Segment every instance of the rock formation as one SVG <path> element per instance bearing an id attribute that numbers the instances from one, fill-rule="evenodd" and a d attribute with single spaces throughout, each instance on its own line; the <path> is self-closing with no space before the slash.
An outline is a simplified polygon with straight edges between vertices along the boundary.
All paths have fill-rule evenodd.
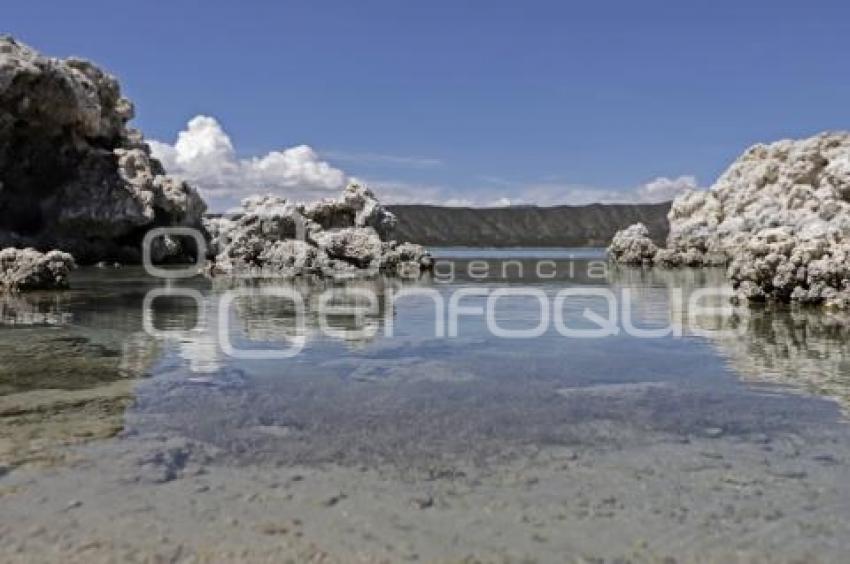
<path id="1" fill-rule="evenodd" d="M 750 148 L 723 174 L 708 192 L 688 192 L 675 200 L 669 213 L 670 229 L 666 249 L 659 250 L 651 261 L 662 266 L 729 266 L 729 276 L 740 297 L 747 300 L 810 303 L 845 308 L 850 306 L 850 133 L 824 133 L 814 137 L 797 141 L 785 140 L 766 145 L 759 144 Z M 611 249 L 611 257 L 618 261 L 617 249 L 629 244 L 640 245 L 640 233 L 630 231 L 620 233 L 616 249 Z M 627 237 L 639 239 L 630 243 L 623 241 Z"/>
<path id="2" fill-rule="evenodd" d="M 371 190 L 353 182 L 344 191 L 340 199 L 324 199 L 307 205 L 301 210 L 304 216 L 317 224 L 323 229 L 329 229 L 351 227 L 372 227 L 380 238 L 386 240 L 392 235 L 397 224 L 396 216 L 387 210 L 375 197 Z"/>
<path id="3" fill-rule="evenodd" d="M 41 253 L 31 248 L 23 249 L 6 248 L 0 251 L 0 291 L 21 291 L 45 289 L 60 289 L 68 287 L 68 275 L 75 266 L 74 258 L 66 253 L 54 250 L 47 253 Z"/>
<path id="4" fill-rule="evenodd" d="M 117 80 L 90 62 L 75 58 L 62 59 L 48 58 L 12 38 L 0 36 L 0 247 L 33 247 L 40 250 L 59 249 L 72 254 L 81 263 L 92 263 L 100 260 L 139 261 L 142 237 L 149 228 L 160 226 L 199 226 L 206 206 L 196 191 L 182 182 L 165 175 L 162 165 L 152 156 L 140 133 L 126 126 L 134 113 L 132 103 L 122 96 Z M 173 253 L 184 253 L 179 245 L 165 245 Z M 167 259 L 167 253 L 160 253 L 160 258 Z"/>
<path id="5" fill-rule="evenodd" d="M 431 267 L 431 257 L 423 247 L 408 243 L 399 244 L 389 239 L 395 224 L 395 217 L 380 204 L 369 189 L 357 184 L 350 184 L 339 199 L 328 199 L 306 205 L 292 203 L 275 196 L 253 197 L 243 201 L 241 210 L 232 218 L 223 217 L 206 220 L 206 228 L 211 237 L 212 273 L 236 276 L 263 277 L 287 277 L 309 274 L 337 277 L 358 276 L 379 273 L 411 277 Z"/>
<path id="6" fill-rule="evenodd" d="M 650 239 L 648 230 L 643 223 L 637 223 L 616 233 L 608 250 L 612 259 L 621 264 L 634 265 L 651 265 L 658 249 L 654 242 Z"/>

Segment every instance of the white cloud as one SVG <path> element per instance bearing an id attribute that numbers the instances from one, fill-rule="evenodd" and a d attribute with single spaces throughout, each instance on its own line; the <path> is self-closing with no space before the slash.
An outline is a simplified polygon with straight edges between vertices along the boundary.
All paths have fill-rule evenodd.
<path id="1" fill-rule="evenodd" d="M 451 207 L 504 207 L 523 202 L 512 198 L 490 194 L 485 191 L 471 190 L 465 190 L 461 191 L 447 186 L 428 184 L 412 183 L 401 181 L 368 179 L 363 182 L 375 191 L 381 201 L 388 204 L 412 204 L 435 205 Z"/>
<path id="2" fill-rule="evenodd" d="M 638 191 L 638 197 L 640 201 L 649 202 L 661 202 L 671 200 L 685 191 L 699 189 L 698 183 L 696 177 L 688 175 L 684 175 L 673 179 L 666 177 L 659 177 L 639 187 Z"/>
<path id="3" fill-rule="evenodd" d="M 160 159 L 168 172 L 185 179 L 197 187 L 207 199 L 235 200 L 255 193 L 274 193 L 293 200 L 311 200 L 327 196 L 335 196 L 342 190 L 349 179 L 345 173 L 322 160 L 310 146 L 302 145 L 268 153 L 262 156 L 242 159 L 237 157 L 232 142 L 215 118 L 204 116 L 196 116 L 188 122 L 186 129 L 178 134 L 177 141 L 172 145 L 155 140 L 149 141 L 154 156 Z"/>
<path id="4" fill-rule="evenodd" d="M 457 207 L 501 207 L 531 205 L 547 206 L 566 205 L 655 203 L 668 201 L 686 189 L 699 189 L 696 179 L 690 175 L 673 179 L 662 177 L 636 187 L 624 189 L 612 189 L 564 183 L 515 183 L 509 186 L 505 183 L 472 186 L 460 190 L 455 187 L 442 185 L 411 183 L 401 181 L 368 179 L 364 182 L 374 189 L 382 201 L 391 204 L 424 204 Z"/>
<path id="5" fill-rule="evenodd" d="M 309 201 L 324 197 L 335 197 L 352 178 L 321 158 L 325 156 L 344 161 L 422 168 L 441 165 L 440 160 L 367 153 L 350 153 L 328 152 L 320 155 L 307 145 L 300 145 L 249 158 L 239 158 L 230 138 L 214 117 L 197 116 L 188 122 L 186 129 L 180 132 L 174 145 L 154 140 L 149 141 L 154 156 L 160 159 L 169 173 L 184 178 L 199 189 L 213 210 L 219 211 L 233 207 L 243 198 L 249 195 L 271 193 L 296 201 Z M 661 177 L 633 188 L 611 189 L 565 183 L 551 177 L 539 183 L 514 181 L 494 176 L 478 176 L 478 185 L 463 187 L 411 182 L 402 180 L 364 180 L 386 204 L 416 203 L 462 207 L 502 207 L 516 205 L 580 205 L 594 203 L 644 203 L 670 200 L 684 190 L 698 188 L 696 177 L 686 175 L 675 178 Z"/>
<path id="6" fill-rule="evenodd" d="M 611 204 L 620 203 L 659 203 L 671 200 L 684 191 L 700 189 L 695 176 L 686 175 L 675 178 L 659 177 L 635 188 L 615 189 L 573 184 L 553 183 L 541 183 L 517 184 L 506 195 L 504 189 L 488 190 L 491 201 L 506 202 L 500 205 L 585 205 L 595 203 Z M 493 196 L 493 192 L 499 192 L 499 196 Z"/>
<path id="7" fill-rule="evenodd" d="M 321 155 L 336 161 L 370 165 L 381 165 L 411 168 L 429 168 L 442 166 L 443 162 L 439 159 L 427 157 L 409 156 L 405 156 L 377 153 L 365 153 L 344 151 L 328 150 L 322 150 Z"/>

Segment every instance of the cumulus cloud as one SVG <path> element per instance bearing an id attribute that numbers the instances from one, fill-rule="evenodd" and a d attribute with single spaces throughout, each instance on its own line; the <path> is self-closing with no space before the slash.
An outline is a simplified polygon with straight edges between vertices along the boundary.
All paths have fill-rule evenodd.
<path id="1" fill-rule="evenodd" d="M 695 190 L 699 189 L 698 183 L 696 177 L 688 175 L 684 175 L 673 179 L 666 177 L 659 177 L 639 187 L 637 193 L 639 201 L 648 202 L 661 202 L 671 200 L 680 194 L 688 190 Z"/>
<path id="2" fill-rule="evenodd" d="M 469 195 L 473 205 L 491 207 L 526 205 L 552 206 L 557 205 L 584 205 L 596 203 L 609 204 L 625 203 L 629 204 L 640 203 L 658 203 L 671 200 L 679 194 L 690 189 L 700 189 L 695 176 L 682 176 L 675 178 L 659 177 L 649 182 L 630 188 L 620 189 L 552 182 L 530 183 L 515 183 L 509 186 L 503 181 L 493 186 L 475 191 Z"/>
<path id="3" fill-rule="evenodd" d="M 456 187 L 436 184 L 410 183 L 401 181 L 372 179 L 364 181 L 377 192 L 384 202 L 394 204 L 418 204 L 441 205 L 453 207 L 502 207 L 536 205 L 540 206 L 606 204 L 658 203 L 671 200 L 682 191 L 689 189 L 700 189 L 694 176 L 682 176 L 674 179 L 661 177 L 635 187 L 619 189 L 561 183 L 511 183 L 507 181 L 466 186 L 461 190 Z"/>
<path id="4" fill-rule="evenodd" d="M 521 199 L 490 193 L 485 189 L 470 188 L 462 190 L 443 185 L 435 184 L 414 183 L 392 180 L 367 179 L 363 181 L 376 192 L 381 200 L 388 204 L 414 204 L 435 205 L 451 207 L 504 207 L 524 203 Z"/>
<path id="5" fill-rule="evenodd" d="M 676 178 L 658 177 L 635 188 L 612 189 L 578 185 L 544 184 L 526 186 L 521 190 L 523 203 L 536 203 L 542 205 L 582 205 L 594 203 L 612 204 L 617 203 L 659 203 L 671 200 L 685 191 L 701 189 L 695 176 L 689 175 L 683 175 Z"/>
<path id="6" fill-rule="evenodd" d="M 185 179 L 199 188 L 203 195 L 209 199 L 234 200 L 256 193 L 273 193 L 295 200 L 311 200 L 327 196 L 335 196 L 342 190 L 349 179 L 345 173 L 322 160 L 312 148 L 306 145 L 300 145 L 250 158 L 238 158 L 231 140 L 216 119 L 206 116 L 196 116 L 188 122 L 186 129 L 180 132 L 174 145 L 155 140 L 149 141 L 154 156 L 160 159 L 168 172 Z"/>
<path id="7" fill-rule="evenodd" d="M 441 161 L 435 159 L 363 153 L 318 153 L 308 145 L 299 145 L 248 158 L 239 158 L 230 138 L 214 117 L 197 116 L 190 120 L 173 144 L 153 140 L 149 141 L 154 156 L 160 159 L 168 172 L 183 178 L 199 189 L 214 211 L 231 208 L 248 195 L 272 193 L 295 201 L 308 201 L 326 197 L 336 197 L 352 177 L 327 162 L 323 157 L 351 163 L 413 168 L 440 167 Z M 644 203 L 668 201 L 685 190 L 698 188 L 696 177 L 686 175 L 675 178 L 659 177 L 639 186 L 621 189 L 612 189 L 557 182 L 552 178 L 539 183 L 514 181 L 492 176 L 479 176 L 475 184 L 462 187 L 398 180 L 364 179 L 382 201 L 392 204 L 414 203 L 463 207 L 500 207 L 520 205 L 581 205 L 593 203 Z"/>

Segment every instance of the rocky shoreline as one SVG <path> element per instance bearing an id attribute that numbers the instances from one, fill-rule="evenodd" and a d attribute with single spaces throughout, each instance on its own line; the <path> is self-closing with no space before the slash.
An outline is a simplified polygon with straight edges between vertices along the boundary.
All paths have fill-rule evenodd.
<path id="1" fill-rule="evenodd" d="M 0 289 L 16 291 L 67 287 L 68 272 L 77 264 L 139 263 L 142 259 L 142 243 L 146 233 L 157 227 L 188 227 L 200 231 L 211 248 L 208 273 L 244 276 L 292 276 L 307 274 L 336 277 L 377 271 L 410 277 L 431 266 L 430 258 L 422 246 L 397 243 L 390 238 L 397 219 L 364 187 L 352 184 L 339 199 L 298 205 L 273 196 L 248 198 L 235 219 L 203 220 L 207 206 L 195 188 L 176 178 L 167 175 L 140 132 L 127 126 L 134 115 L 133 104 L 122 95 L 117 79 L 86 60 L 49 58 L 8 36 L 0 39 L 0 249 L 6 248 L 0 259 Z M 181 237 L 168 235 L 152 240 L 151 257 L 155 263 L 190 262 L 199 251 Z"/>
<path id="2" fill-rule="evenodd" d="M 208 248 L 207 275 L 246 277 L 291 277 L 304 275 L 343 278 L 384 274 L 412 278 L 432 268 L 432 258 L 422 246 L 392 239 L 398 220 L 366 187 L 352 183 L 339 198 L 304 204 L 272 196 L 246 198 L 241 209 L 230 217 L 204 218 L 207 207 L 197 190 L 167 173 L 139 132 L 128 125 L 134 114 L 133 104 L 123 96 L 117 79 L 86 60 L 48 58 L 10 37 L 1 36 L 0 47 L 0 250 L 0 289 L 16 291 L 67 288 L 69 271 L 77 264 L 140 263 L 144 236 L 157 227 L 186 227 L 200 231 Z M 850 133 L 824 133 L 808 139 L 753 145 L 706 191 L 691 191 L 676 198 L 669 210 L 666 247 L 658 247 L 658 226 L 639 223 L 616 233 L 608 250 L 612 261 L 630 265 L 674 267 L 724 266 L 741 301 L 819 304 L 840 309 L 850 308 Z M 188 262 L 199 252 L 180 236 L 162 236 L 152 241 L 151 256 L 155 263 Z"/>
<path id="3" fill-rule="evenodd" d="M 676 198 L 669 213 L 670 230 L 666 248 L 659 248 L 649 238 L 645 226 L 638 224 L 616 233 L 609 250 L 610 259 L 621 264 L 670 267 L 726 266 L 734 289 L 742 302 L 774 302 L 821 305 L 838 309 L 850 309 L 850 133 L 825 133 L 806 139 L 754 145 L 738 158 L 708 191 L 691 191 Z"/>

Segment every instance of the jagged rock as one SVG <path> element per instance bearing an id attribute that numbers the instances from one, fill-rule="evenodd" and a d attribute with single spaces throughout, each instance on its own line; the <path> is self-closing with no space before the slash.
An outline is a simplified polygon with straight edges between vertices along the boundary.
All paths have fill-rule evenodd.
<path id="1" fill-rule="evenodd" d="M 657 252 L 652 261 L 664 266 L 729 266 L 728 273 L 739 296 L 744 300 L 794 302 L 846 308 L 850 303 L 850 133 L 824 133 L 804 140 L 783 140 L 768 145 L 758 144 L 748 149 L 717 181 L 708 192 L 688 192 L 674 201 L 669 214 L 670 229 L 666 248 Z"/>
<path id="2" fill-rule="evenodd" d="M 430 256 L 422 246 L 381 240 L 392 231 L 396 219 L 375 198 L 371 191 L 356 183 L 346 188 L 340 199 L 328 199 L 307 205 L 291 203 L 277 196 L 254 196 L 243 201 L 241 210 L 231 218 L 211 218 L 205 221 L 205 227 L 210 236 L 211 273 L 241 276 L 273 277 L 312 274 L 327 276 L 359 276 L 380 272 L 407 277 L 416 276 L 423 270 L 429 270 L 432 265 Z"/>
<path id="3" fill-rule="evenodd" d="M 380 267 L 383 272 L 396 275 L 405 278 L 413 278 L 418 276 L 421 271 L 426 270 L 431 270 L 433 267 L 433 260 L 430 254 L 420 245 L 409 243 L 404 243 L 396 245 L 394 242 L 384 244 Z"/>
<path id="4" fill-rule="evenodd" d="M 0 251 L 0 290 L 13 291 L 21 291 L 47 289 L 60 289 L 68 287 L 68 278 L 70 271 L 76 266 L 73 257 L 66 253 L 54 250 L 47 253 L 41 253 L 31 248 L 23 249 L 7 248 Z"/>
<path id="5" fill-rule="evenodd" d="M 234 219 L 220 218 L 205 221 L 205 226 L 211 238 L 210 248 L 215 261 L 215 269 L 219 272 L 234 273 L 266 268 L 274 270 L 299 264 L 303 269 L 313 266 L 306 256 L 298 257 L 304 252 L 301 247 L 293 244 L 281 246 L 282 242 L 296 241 L 305 244 L 307 221 L 300 212 L 298 206 L 276 196 L 255 196 L 243 200 L 241 213 Z"/>
<path id="6" fill-rule="evenodd" d="M 219 255 L 227 245 L 229 235 L 235 226 L 235 221 L 227 217 L 208 217 L 203 219 L 203 224 L 208 237 L 208 257 L 213 258 Z"/>
<path id="7" fill-rule="evenodd" d="M 666 252 L 660 257 L 662 262 L 668 266 L 707 266 L 719 261 L 708 260 L 708 255 L 715 256 L 721 249 L 719 241 L 719 226 L 722 217 L 720 203 L 712 192 L 689 191 L 675 199 L 668 214 L 670 225 Z M 719 262 L 725 263 L 726 257 L 722 256 Z"/>
<path id="8" fill-rule="evenodd" d="M 658 248 L 649 236 L 649 232 L 645 225 L 640 222 L 616 233 L 608 249 L 608 256 L 616 262 L 629 265 L 651 265 Z"/>
<path id="9" fill-rule="evenodd" d="M 166 176 L 160 162 L 153 158 L 140 133 L 126 126 L 135 113 L 131 102 L 122 96 L 117 80 L 90 62 L 75 58 L 61 59 L 49 58 L 5 35 L 0 41 L 0 245 L 30 246 L 43 250 L 56 248 L 73 254 L 80 262 L 93 263 L 102 260 L 139 261 L 143 235 L 150 228 L 160 226 L 199 226 L 206 206 L 196 191 L 184 183 Z M 167 252 L 184 253 L 179 244 Z"/>
<path id="10" fill-rule="evenodd" d="M 366 268 L 380 260 L 383 249 L 382 243 L 376 231 L 370 227 L 353 227 L 317 232 L 312 237 L 318 246 L 322 250 L 331 258 L 341 260 L 361 268 Z"/>
<path id="11" fill-rule="evenodd" d="M 275 269 L 281 269 L 290 268 L 299 271 L 309 269 L 315 266 L 318 254 L 317 249 L 303 241 L 292 239 L 277 241 L 272 243 L 264 249 L 258 259 L 266 265 Z"/>
<path id="12" fill-rule="evenodd" d="M 325 199 L 305 206 L 302 211 L 305 217 L 317 223 L 323 229 L 328 229 L 350 227 L 371 227 L 376 231 L 380 238 L 386 240 L 390 238 L 397 223 L 396 217 L 378 202 L 371 190 L 357 183 L 353 183 L 348 185 L 339 199 Z"/>

